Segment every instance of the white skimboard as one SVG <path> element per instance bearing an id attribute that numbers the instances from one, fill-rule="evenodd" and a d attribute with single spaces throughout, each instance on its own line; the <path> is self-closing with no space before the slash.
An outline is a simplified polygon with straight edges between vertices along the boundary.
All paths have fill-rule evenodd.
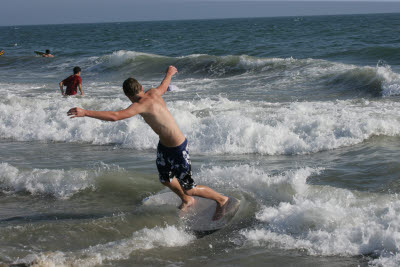
<path id="1" fill-rule="evenodd" d="M 224 214 L 219 220 L 212 220 L 216 210 L 216 201 L 195 196 L 195 204 L 187 209 L 185 212 L 180 211 L 179 216 L 185 224 L 186 228 L 192 231 L 201 233 L 210 232 L 210 233 L 218 230 L 226 226 L 234 217 L 240 206 L 240 200 L 230 196 L 228 201 L 224 207 Z M 172 205 L 178 207 L 181 203 L 180 199 L 174 192 L 167 192 L 158 194 L 148 197 L 143 200 L 143 205 L 147 206 L 151 206 Z"/>

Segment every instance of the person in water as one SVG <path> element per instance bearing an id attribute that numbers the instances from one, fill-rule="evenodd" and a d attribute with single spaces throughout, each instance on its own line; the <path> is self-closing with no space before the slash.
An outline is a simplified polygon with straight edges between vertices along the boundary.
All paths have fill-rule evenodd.
<path id="1" fill-rule="evenodd" d="M 49 49 L 47 49 L 43 55 L 42 53 L 42 57 L 53 57 L 55 56 L 51 54 Z"/>
<path id="2" fill-rule="evenodd" d="M 59 83 L 60 88 L 62 95 L 76 95 L 77 93 L 77 88 L 78 86 L 81 94 L 81 95 L 85 95 L 83 94 L 82 85 L 82 80 L 80 76 L 81 74 L 81 68 L 77 66 L 78 67 L 74 67 L 73 72 L 74 74 L 68 77 Z M 67 86 L 65 94 L 64 93 L 63 86 Z"/>
<path id="3" fill-rule="evenodd" d="M 141 84 L 135 78 L 129 78 L 123 82 L 123 91 L 132 103 L 128 108 L 117 111 L 97 111 L 87 110 L 77 107 L 70 109 L 67 113 L 70 118 L 81 117 L 89 117 L 107 121 L 116 121 L 126 119 L 139 114 L 159 137 L 159 141 L 157 149 L 157 158 L 156 163 L 159 175 L 159 179 L 161 183 L 169 188 L 179 196 L 182 202 L 179 208 L 184 211 L 189 207 L 194 204 L 195 200 L 192 196 L 197 196 L 214 200 L 218 204 L 212 220 L 218 220 L 224 215 L 228 197 L 221 195 L 210 188 L 202 185 L 197 185 L 192 178 L 191 163 L 188 148 L 188 141 L 178 127 L 173 117 L 167 108 L 162 96 L 168 89 L 172 76 L 177 73 L 177 69 L 173 66 L 168 67 L 165 77 L 159 86 L 144 92 Z"/>
<path id="4" fill-rule="evenodd" d="M 0 56 L 4 54 L 5 51 L 3 50 L 0 51 Z"/>

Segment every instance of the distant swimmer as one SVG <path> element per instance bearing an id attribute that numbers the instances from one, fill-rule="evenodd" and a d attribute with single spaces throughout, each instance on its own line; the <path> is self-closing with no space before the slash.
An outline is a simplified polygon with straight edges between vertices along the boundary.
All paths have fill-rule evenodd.
<path id="1" fill-rule="evenodd" d="M 53 57 L 55 56 L 51 54 L 49 49 L 48 48 L 45 52 L 45 53 L 37 51 L 35 51 L 33 52 L 40 56 L 45 57 Z"/>
<path id="2" fill-rule="evenodd" d="M 49 49 L 45 50 L 47 51 L 41 56 L 44 57 L 53 57 L 55 56 L 51 54 Z"/>
<path id="3" fill-rule="evenodd" d="M 66 114 L 72 118 L 79 117 L 90 117 L 106 121 L 116 121 L 129 118 L 139 114 L 159 137 L 159 142 L 157 148 L 157 158 L 156 163 L 159 175 L 159 179 L 161 183 L 169 188 L 180 197 L 182 202 L 179 208 L 184 211 L 194 204 L 195 200 L 192 196 L 197 196 L 213 200 L 217 203 L 216 209 L 212 219 L 217 220 L 221 218 L 225 214 L 228 201 L 228 197 L 222 195 L 216 192 L 207 186 L 197 185 L 192 178 L 191 163 L 188 148 L 188 141 L 182 133 L 163 100 L 162 96 L 168 89 L 172 76 L 176 74 L 177 70 L 174 66 L 170 66 L 167 71 L 165 77 L 159 86 L 144 92 L 141 84 L 135 78 L 129 78 L 123 82 L 123 91 L 132 103 L 128 108 L 117 111 L 95 111 L 87 110 L 77 107 L 70 109 Z"/>
<path id="4" fill-rule="evenodd" d="M 80 76 L 81 74 L 81 68 L 79 67 L 74 67 L 73 72 L 74 74 L 68 77 L 59 83 L 60 88 L 62 95 L 76 95 L 77 93 L 77 89 L 79 86 L 79 88 L 81 95 L 85 95 L 83 94 L 82 85 L 82 80 Z M 66 86 L 66 92 L 64 93 L 63 87 Z"/>
<path id="5" fill-rule="evenodd" d="M 0 52 L 0 56 L 4 54 L 4 50 L 1 50 Z"/>

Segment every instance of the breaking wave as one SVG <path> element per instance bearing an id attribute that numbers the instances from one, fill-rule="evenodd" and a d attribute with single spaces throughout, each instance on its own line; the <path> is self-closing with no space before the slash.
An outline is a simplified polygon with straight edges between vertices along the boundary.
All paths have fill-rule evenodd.
<path id="1" fill-rule="evenodd" d="M 293 154 L 306 154 L 358 144 L 374 136 L 400 136 L 400 103 L 387 101 L 348 100 L 344 101 L 278 103 L 231 101 L 221 96 L 219 99 L 213 100 L 207 98 L 198 100 L 168 102 L 169 107 L 183 133 L 188 137 L 191 149 L 195 153 L 228 154 L 242 154 L 253 153 L 270 155 Z M 140 116 L 117 122 L 105 122 L 89 118 L 80 118 L 70 119 L 65 112 L 71 107 L 78 105 L 88 109 L 107 110 L 115 110 L 125 108 L 129 105 L 129 101 L 118 99 L 62 99 L 51 101 L 47 99 L 29 99 L 11 95 L 0 106 L 0 137 L 20 141 L 45 141 L 82 142 L 100 145 L 114 145 L 141 150 L 146 149 L 154 149 L 158 141 L 158 137 Z"/>

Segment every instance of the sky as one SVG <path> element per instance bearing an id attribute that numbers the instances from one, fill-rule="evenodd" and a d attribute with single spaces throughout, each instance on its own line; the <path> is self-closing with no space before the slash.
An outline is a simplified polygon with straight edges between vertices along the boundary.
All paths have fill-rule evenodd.
<path id="1" fill-rule="evenodd" d="M 130 21 L 173 20 L 192 19 L 206 19 L 229 18 L 286 16 L 327 15 L 348 14 L 383 13 L 400 13 L 400 0 L 382 1 L 357 1 L 351 0 L 334 1 L 330 0 L 310 1 L 293 0 L 289 1 L 276 1 L 260 0 L 256 1 L 244 0 L 155 0 L 67 0 L 63 1 L 57 0 L 1 0 L 0 17 L 0 26 L 19 25 L 52 24 Z"/>

